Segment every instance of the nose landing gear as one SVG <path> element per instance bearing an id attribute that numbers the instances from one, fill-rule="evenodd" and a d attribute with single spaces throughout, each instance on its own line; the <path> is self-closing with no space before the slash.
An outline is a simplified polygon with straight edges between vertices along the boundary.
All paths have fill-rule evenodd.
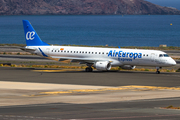
<path id="1" fill-rule="evenodd" d="M 160 69 L 163 67 L 156 67 L 157 71 L 156 70 L 156 74 L 160 74 L 159 68 Z"/>

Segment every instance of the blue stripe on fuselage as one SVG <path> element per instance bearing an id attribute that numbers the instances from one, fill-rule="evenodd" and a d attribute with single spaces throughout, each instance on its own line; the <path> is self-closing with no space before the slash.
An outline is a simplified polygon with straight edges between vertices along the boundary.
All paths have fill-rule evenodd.
<path id="1" fill-rule="evenodd" d="M 44 57 L 48 57 L 48 55 L 47 55 L 39 48 L 40 51 Z"/>

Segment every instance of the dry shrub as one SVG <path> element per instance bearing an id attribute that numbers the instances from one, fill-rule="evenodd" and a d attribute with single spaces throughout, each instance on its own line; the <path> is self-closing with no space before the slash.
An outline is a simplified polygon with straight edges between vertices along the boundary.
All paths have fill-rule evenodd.
<path id="1" fill-rule="evenodd" d="M 141 68 L 140 71 L 145 71 L 145 69 L 143 68 Z"/>
<path id="2" fill-rule="evenodd" d="M 13 64 L 12 63 L 11 67 L 17 67 L 17 65 Z"/>

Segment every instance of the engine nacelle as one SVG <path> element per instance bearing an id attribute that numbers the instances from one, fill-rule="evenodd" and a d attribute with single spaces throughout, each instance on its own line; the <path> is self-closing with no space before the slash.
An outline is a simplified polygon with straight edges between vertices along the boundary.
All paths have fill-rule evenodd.
<path id="1" fill-rule="evenodd" d="M 94 65 L 95 68 L 99 71 L 106 71 L 111 69 L 111 65 L 110 62 L 107 61 L 103 62 L 105 61 L 101 62 L 96 62 Z"/>
<path id="2" fill-rule="evenodd" d="M 130 70 L 135 69 L 136 66 L 128 65 L 124 65 L 122 66 L 118 66 L 123 69 Z"/>

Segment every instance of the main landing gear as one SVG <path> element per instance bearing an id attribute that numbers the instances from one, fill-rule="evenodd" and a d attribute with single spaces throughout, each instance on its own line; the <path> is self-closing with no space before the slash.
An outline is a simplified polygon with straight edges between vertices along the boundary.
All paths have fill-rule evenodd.
<path id="1" fill-rule="evenodd" d="M 92 66 L 94 65 L 90 63 L 85 64 L 88 66 L 85 70 L 87 72 L 92 72 L 93 70 Z"/>
<path id="2" fill-rule="evenodd" d="M 163 67 L 156 67 L 157 71 L 156 70 L 156 74 L 160 74 L 159 68 L 160 69 Z"/>
<path id="3" fill-rule="evenodd" d="M 87 72 L 92 72 L 93 71 L 92 67 L 88 67 L 84 70 Z"/>

